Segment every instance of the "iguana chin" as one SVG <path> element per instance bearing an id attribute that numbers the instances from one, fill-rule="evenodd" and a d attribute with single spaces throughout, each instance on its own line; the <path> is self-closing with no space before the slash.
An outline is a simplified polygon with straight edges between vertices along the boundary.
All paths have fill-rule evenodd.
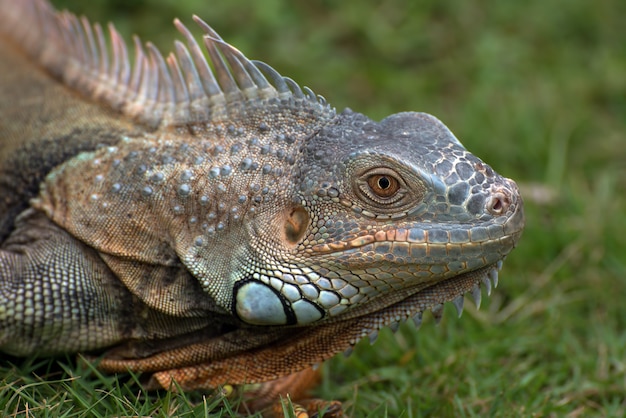
<path id="1" fill-rule="evenodd" d="M 99 367 L 106 372 L 131 371 L 152 373 L 152 385 L 169 388 L 173 380 L 184 389 L 213 388 L 219 385 L 266 382 L 259 405 L 307 380 L 307 368 L 351 347 L 363 337 L 375 338 L 379 329 L 411 317 L 418 323 L 427 309 L 440 318 L 442 304 L 451 300 L 461 313 L 466 292 L 480 300 L 481 283 L 489 292 L 504 258 L 516 245 L 524 225 L 522 200 L 515 182 L 502 177 L 468 151 L 440 121 L 426 113 L 397 113 L 377 122 L 348 109 L 338 114 L 320 97 L 261 62 L 251 61 L 223 40 L 197 16 L 193 18 L 204 34 L 197 42 L 180 21 L 174 20 L 186 43 L 175 41 L 175 52 L 165 57 L 152 45 L 134 40 L 134 65 L 122 37 L 110 25 L 108 38 L 101 27 L 66 12 L 56 13 L 45 0 L 0 1 L 0 351 L 19 356 L 105 351 Z"/>

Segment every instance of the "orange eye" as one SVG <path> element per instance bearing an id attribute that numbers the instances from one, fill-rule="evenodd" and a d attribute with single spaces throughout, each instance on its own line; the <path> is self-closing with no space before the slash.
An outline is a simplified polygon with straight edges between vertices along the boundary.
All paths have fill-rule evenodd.
<path id="1" fill-rule="evenodd" d="M 399 183 L 396 178 L 386 174 L 375 174 L 367 177 L 367 182 L 372 192 L 377 196 L 383 198 L 387 198 L 391 197 L 398 192 L 399 188 Z"/>

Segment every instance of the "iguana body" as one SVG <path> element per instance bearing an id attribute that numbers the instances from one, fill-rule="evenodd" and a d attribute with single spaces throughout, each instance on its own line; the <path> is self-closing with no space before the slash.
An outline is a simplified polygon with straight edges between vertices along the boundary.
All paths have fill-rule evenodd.
<path id="1" fill-rule="evenodd" d="M 67 13 L 56 15 L 44 1 L 0 2 L 0 350 L 15 355 L 47 355 L 108 349 L 100 366 L 104 370 L 153 372 L 153 383 L 169 388 L 172 378 L 185 389 L 270 381 L 299 371 L 352 346 L 361 338 L 411 316 L 418 320 L 426 309 L 438 313 L 442 303 L 453 300 L 460 309 L 466 291 L 480 295 L 480 284 L 495 280 L 502 259 L 514 248 L 524 226 L 522 203 L 517 187 L 467 151 L 442 123 L 427 114 L 399 113 L 377 123 L 349 109 L 339 114 L 307 89 L 303 90 L 262 63 L 250 62 L 197 18 L 212 69 L 184 25 L 175 22 L 188 44 L 176 43 L 176 54 L 165 58 L 150 44 L 144 49 L 137 41 L 135 63 L 131 68 L 124 43 L 114 30 L 107 42 L 99 29 Z"/>

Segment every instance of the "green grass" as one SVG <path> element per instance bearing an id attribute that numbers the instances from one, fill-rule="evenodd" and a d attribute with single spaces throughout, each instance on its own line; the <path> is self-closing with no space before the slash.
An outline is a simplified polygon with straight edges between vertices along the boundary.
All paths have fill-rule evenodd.
<path id="1" fill-rule="evenodd" d="M 167 49 L 175 35 L 170 20 L 177 15 L 187 23 L 192 12 L 201 16 L 249 57 L 263 60 L 325 97 L 339 109 L 348 106 L 375 119 L 404 110 L 422 110 L 440 117 L 472 152 L 521 185 L 526 199 L 527 228 L 519 247 L 506 260 L 499 287 L 478 312 L 470 305 L 460 320 L 449 305 L 440 326 L 427 319 L 419 332 L 407 323 L 394 335 L 384 331 L 374 347 L 362 341 L 350 358 L 336 357 L 323 366 L 326 376 L 316 395 L 343 400 L 348 416 L 422 417 L 427 416 L 491 417 L 622 416 L 626 415 L 626 124 L 626 2 L 615 0 L 552 2 L 533 0 L 525 2 L 443 1 L 301 1 L 188 0 L 88 2 L 57 1 L 96 20 L 113 20 L 126 35 L 135 32 Z M 170 393 L 145 394 L 132 378 L 95 377 L 70 361 L 59 362 L 70 369 L 64 371 L 55 363 L 18 362 L 16 366 L 1 362 L 0 409 L 5 416 L 205 416 L 211 409 L 216 416 L 233 416 L 228 410 L 213 409 L 221 397 Z M 33 377 L 33 369 L 47 378 Z"/>

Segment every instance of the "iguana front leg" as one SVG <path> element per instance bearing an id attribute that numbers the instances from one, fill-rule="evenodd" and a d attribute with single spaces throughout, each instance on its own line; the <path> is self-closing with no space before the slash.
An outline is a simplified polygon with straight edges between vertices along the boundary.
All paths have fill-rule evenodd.
<path id="1" fill-rule="evenodd" d="M 50 354 L 94 349 L 114 344 L 129 336 L 132 331 L 127 319 L 132 317 L 132 296 L 113 275 L 94 250 L 81 243 L 53 223 L 40 212 L 31 209 L 24 212 L 16 221 L 16 227 L 12 234 L 0 247 L 0 350 L 14 355 L 41 354 Z"/>

